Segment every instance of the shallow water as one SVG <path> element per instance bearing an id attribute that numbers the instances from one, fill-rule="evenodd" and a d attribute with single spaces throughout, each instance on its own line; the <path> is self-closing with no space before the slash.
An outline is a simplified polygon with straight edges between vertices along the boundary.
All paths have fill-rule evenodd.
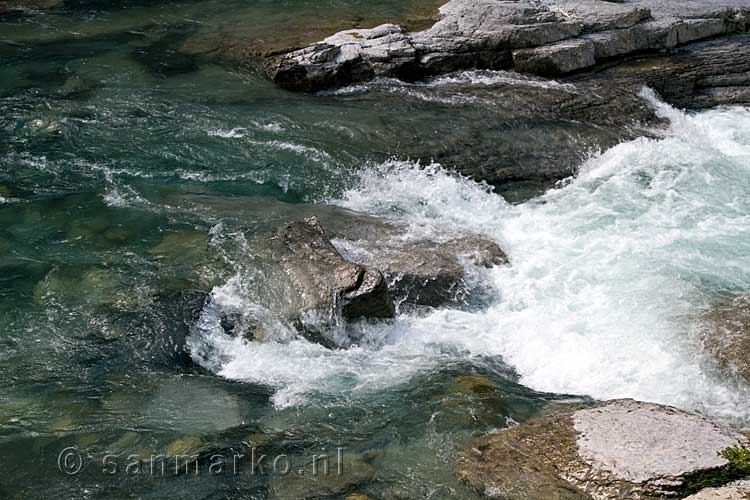
<path id="1" fill-rule="evenodd" d="M 366 469 L 365 479 L 328 496 L 361 490 L 374 498 L 474 498 L 452 475 L 452 462 L 468 438 L 527 419 L 554 401 L 627 397 L 672 404 L 743 426 L 750 420 L 747 386 L 718 372 L 701 353 L 696 338 L 696 317 L 720 296 L 750 289 L 750 181 L 750 111 L 737 107 L 687 115 L 670 108 L 646 92 L 643 97 L 672 123 L 661 138 L 630 141 L 583 161 L 578 175 L 537 197 L 516 189 L 499 196 L 489 187 L 452 174 L 423 154 L 456 148 L 455 137 L 472 137 L 473 144 L 510 142 L 526 125 L 518 124 L 506 96 L 546 84 L 568 93 L 577 89 L 500 72 L 468 72 L 414 84 L 381 81 L 317 95 L 295 95 L 276 89 L 256 73 L 230 70 L 178 51 L 188 37 L 243 26 L 242 35 L 260 38 L 270 24 L 323 12 L 333 20 L 410 15 L 408 2 L 372 3 L 144 3 L 121 8 L 105 2 L 64 2 L 57 11 L 0 20 L 0 320 L 0 452 L 7 472 L 0 480 L 1 498 L 265 498 L 297 495 L 295 479 L 273 472 L 211 475 L 203 461 L 199 474 L 150 474 L 125 470 L 127 455 L 145 456 L 185 449 L 230 456 L 250 441 L 270 456 L 289 455 L 296 462 L 341 447 L 351 470 Z M 467 229 L 498 241 L 507 251 L 513 264 L 475 275 L 490 291 L 482 305 L 402 314 L 392 322 L 356 326 L 357 343 L 335 351 L 297 337 L 286 325 L 274 323 L 272 342 L 244 343 L 219 332 L 216 306 L 233 307 L 246 314 L 263 315 L 252 290 L 270 286 L 253 265 L 259 253 L 253 242 L 284 222 L 313 213 L 332 223 L 345 215 L 338 207 L 364 212 L 407 225 L 412 234 L 444 235 Z M 58 454 L 71 445 L 82 451 L 83 468 L 72 476 L 59 471 Z M 169 342 L 186 338 L 193 355 L 185 356 Z M 119 468 L 111 474 L 103 459 L 114 452 Z M 212 303 L 204 307 L 202 292 L 211 294 Z"/>

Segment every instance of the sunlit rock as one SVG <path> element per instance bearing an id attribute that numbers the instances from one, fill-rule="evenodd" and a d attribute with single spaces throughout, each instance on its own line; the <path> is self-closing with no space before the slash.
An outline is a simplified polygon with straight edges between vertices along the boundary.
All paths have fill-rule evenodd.
<path id="1" fill-rule="evenodd" d="M 720 454 L 727 448 L 748 440 L 742 434 L 709 421 L 700 416 L 670 407 L 630 400 L 613 400 L 588 409 L 570 410 L 527 421 L 521 425 L 486 436 L 471 443 L 459 461 L 457 471 L 459 477 L 487 496 L 498 496 L 509 499 L 543 498 L 548 499 L 586 499 L 603 500 L 625 498 L 658 498 L 679 496 L 696 488 L 696 484 L 705 485 L 732 479 L 731 463 Z"/>
<path id="2" fill-rule="evenodd" d="M 206 445 L 205 441 L 201 438 L 196 436 L 187 436 L 185 437 L 179 438 L 169 443 L 166 448 L 166 454 L 170 457 L 197 455 Z"/>
<path id="3" fill-rule="evenodd" d="M 541 75 L 565 74 L 588 68 L 605 59 L 646 50 L 655 51 L 669 49 L 698 40 L 745 31 L 745 19 L 750 11 L 750 6 L 742 0 L 723 2 L 718 4 L 694 2 L 686 9 L 681 1 L 610 2 L 601 0 L 552 0 L 545 2 L 484 0 L 480 2 L 469 0 L 451 0 L 440 8 L 442 19 L 429 29 L 412 33 L 395 24 L 385 24 L 372 29 L 342 31 L 314 44 L 276 56 L 268 64 L 271 78 L 280 86 L 298 91 L 312 91 L 359 82 L 378 76 L 398 77 L 406 79 L 469 68 L 509 69 Z"/>
<path id="4" fill-rule="evenodd" d="M 686 498 L 685 500 L 747 500 L 750 496 L 750 481 L 746 480 L 741 480 L 719 488 L 708 488 Z"/>
<path id="5" fill-rule="evenodd" d="M 394 316 L 394 308 L 385 280 L 379 270 L 354 263 L 343 258 L 332 244 L 315 216 L 286 225 L 270 242 L 275 263 L 284 274 L 284 279 L 276 283 L 283 291 L 293 311 L 297 311 L 303 324 L 309 325 L 319 320 L 324 323 L 330 318 L 334 322 L 338 315 L 347 320 L 366 318 L 389 318 Z"/>
<path id="6" fill-rule="evenodd" d="M 437 235 L 433 237 L 408 235 L 406 228 L 400 228 L 380 219 L 360 215 L 350 222 L 338 222 L 332 226 L 332 232 L 337 238 L 333 241 L 351 260 L 379 268 L 387 279 L 390 291 L 399 306 L 420 306 L 439 307 L 451 304 L 456 305 L 465 304 L 472 294 L 482 296 L 477 283 L 473 283 L 469 274 L 472 267 L 487 268 L 509 264 L 508 257 L 497 243 L 488 238 L 472 234 Z"/>

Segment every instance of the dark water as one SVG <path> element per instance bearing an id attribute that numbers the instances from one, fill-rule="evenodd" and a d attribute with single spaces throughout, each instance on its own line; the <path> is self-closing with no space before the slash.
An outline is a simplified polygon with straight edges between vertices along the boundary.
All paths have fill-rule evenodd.
<path id="1" fill-rule="evenodd" d="M 216 38 L 236 38 L 267 45 L 286 37 L 310 38 L 329 25 L 367 25 L 386 17 L 426 18 L 433 9 L 403 1 L 104 2 L 65 0 L 50 10 L 0 17 L 0 381 L 0 451 L 4 472 L 0 482 L 1 498 L 300 498 L 301 493 L 337 497 L 357 490 L 377 498 L 471 498 L 452 475 L 453 459 L 468 437 L 527 418 L 550 398 L 517 384 L 517 376 L 499 360 L 479 365 L 454 361 L 361 396 L 313 396 L 293 406 L 274 404 L 274 383 L 233 382 L 201 367 L 179 349 L 204 305 L 204 294 L 228 281 L 253 251 L 240 243 L 285 221 L 323 209 L 309 204 L 339 196 L 366 166 L 436 147 L 450 131 L 496 115 L 457 89 L 419 89 L 416 95 L 396 91 L 315 96 L 290 94 L 273 87 L 259 74 L 209 62 Z M 308 484 L 270 470 L 210 473 L 207 456 L 231 457 L 248 447 L 243 442 L 258 443 L 263 454 L 290 456 L 295 468 L 314 454 L 343 452 L 346 482 L 326 477 Z M 199 471 L 151 475 L 147 465 L 125 470 L 132 459 L 182 451 L 200 454 Z M 69 465 L 61 450 L 76 446 L 83 465 L 77 475 L 60 472 Z"/>

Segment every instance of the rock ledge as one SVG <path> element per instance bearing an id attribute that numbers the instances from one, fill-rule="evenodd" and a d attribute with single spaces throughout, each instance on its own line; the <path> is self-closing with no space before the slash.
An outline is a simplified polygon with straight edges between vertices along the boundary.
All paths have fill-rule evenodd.
<path id="1" fill-rule="evenodd" d="M 521 425 L 476 440 L 460 460 L 457 469 L 459 477 L 487 495 L 511 499 L 534 498 L 557 499 L 582 499 L 659 498 L 682 497 L 699 483 L 715 483 L 732 477 L 731 464 L 719 454 L 727 448 L 748 441 L 742 434 L 709 421 L 700 416 L 666 406 L 629 400 L 615 400 L 587 409 L 572 410 L 529 421 Z"/>
<path id="2" fill-rule="evenodd" d="M 750 11 L 750 0 L 717 0 L 708 2 L 695 0 L 630 0 L 617 3 L 603 0 L 451 0 L 440 9 L 442 19 L 427 30 L 411 33 L 394 24 L 385 24 L 372 29 L 357 29 L 340 32 L 312 45 L 268 58 L 267 70 L 270 76 L 279 86 L 296 91 L 314 91 L 363 81 L 379 76 L 413 79 L 467 68 L 508 69 L 544 76 L 561 75 L 589 68 L 601 61 L 649 51 L 653 52 L 673 49 L 677 46 L 722 35 L 745 32 Z"/>

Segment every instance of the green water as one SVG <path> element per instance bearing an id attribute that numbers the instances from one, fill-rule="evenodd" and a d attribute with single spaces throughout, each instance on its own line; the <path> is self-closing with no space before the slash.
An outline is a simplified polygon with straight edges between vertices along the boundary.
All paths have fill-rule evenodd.
<path id="1" fill-rule="evenodd" d="M 386 17 L 424 18 L 425 7 L 409 1 L 306 1 L 112 2 L 66 1 L 45 12 L 0 17 L 0 349 L 0 455 L 4 473 L 0 479 L 0 498 L 236 498 L 299 497 L 299 491 L 336 498 L 355 491 L 377 498 L 473 498 L 452 475 L 452 462 L 469 437 L 528 418 L 551 398 L 518 385 L 515 374 L 499 361 L 489 364 L 451 363 L 388 388 L 352 398 L 312 397 L 304 404 L 281 408 L 271 402 L 274 388 L 261 384 L 232 382 L 199 367 L 175 351 L 170 341 L 186 336 L 203 294 L 227 281 L 252 251 L 241 244 L 285 221 L 323 209 L 313 204 L 341 194 L 361 169 L 390 158 L 429 157 L 431 151 L 463 149 L 469 141 L 444 142 L 461 131 L 475 143 L 485 141 L 480 123 L 503 126 L 508 112 L 454 89 L 424 89 L 419 96 L 392 90 L 338 95 L 294 95 L 275 88 L 251 68 L 213 64 L 200 45 L 214 47 L 217 37 L 267 45 L 289 37 L 305 40 L 329 25 L 367 25 Z M 288 455 L 296 462 L 340 447 L 357 480 L 346 486 L 307 485 L 268 470 L 257 474 L 210 474 L 204 458 L 214 453 L 230 457 L 248 441 L 257 441 L 268 456 Z M 124 468 L 129 454 L 144 457 L 183 449 L 201 453 L 200 474 L 168 474 L 158 477 Z M 60 472 L 58 454 L 70 445 L 78 448 L 84 465 L 76 475 Z M 112 453 L 120 467 L 112 474 L 103 460 Z"/>

